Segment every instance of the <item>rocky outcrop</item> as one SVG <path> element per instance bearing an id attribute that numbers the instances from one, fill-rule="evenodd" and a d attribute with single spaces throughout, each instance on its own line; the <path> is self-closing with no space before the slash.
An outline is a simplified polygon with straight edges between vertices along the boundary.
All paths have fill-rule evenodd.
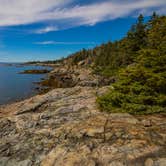
<path id="1" fill-rule="evenodd" d="M 96 101 L 96 95 L 100 95 L 106 91 L 108 87 L 104 87 L 100 88 L 96 87 L 77 86 L 72 88 L 62 88 L 53 90 L 43 95 L 39 95 L 24 101 L 5 106 L 0 107 L 0 166 L 55 166 L 165 166 L 166 160 L 166 125 L 165 123 L 166 115 L 133 116 L 128 114 L 108 114 L 99 111 L 95 101 Z"/>
<path id="2" fill-rule="evenodd" d="M 67 65 L 62 65 L 60 66 L 59 66 L 50 72 L 47 78 L 38 83 L 40 85 L 41 85 L 38 89 L 42 92 L 46 92 L 50 90 L 50 89 L 59 88 L 66 88 L 78 86 L 87 87 L 98 87 L 110 85 L 111 83 L 115 82 L 115 78 L 106 78 L 102 76 L 97 75 L 93 73 L 93 70 L 87 67 L 79 67 L 81 66 L 70 67 Z"/>

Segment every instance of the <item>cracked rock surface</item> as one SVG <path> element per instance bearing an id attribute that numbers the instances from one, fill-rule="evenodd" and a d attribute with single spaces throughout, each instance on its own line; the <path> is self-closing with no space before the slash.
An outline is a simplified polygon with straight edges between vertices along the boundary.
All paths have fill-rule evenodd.
<path id="1" fill-rule="evenodd" d="M 97 107 L 96 102 L 96 95 L 102 94 L 107 88 L 82 87 L 76 86 L 77 87 L 62 89 L 55 89 L 43 95 L 39 95 L 24 101 L 0 107 L 0 166 L 85 166 L 166 166 L 166 115 L 162 114 L 143 116 L 134 116 L 123 113 L 111 114 L 100 112 Z"/>

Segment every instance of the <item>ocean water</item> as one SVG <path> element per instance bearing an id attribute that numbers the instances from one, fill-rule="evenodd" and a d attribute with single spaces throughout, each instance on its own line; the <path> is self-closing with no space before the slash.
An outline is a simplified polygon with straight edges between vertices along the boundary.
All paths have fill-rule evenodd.
<path id="1" fill-rule="evenodd" d="M 0 63 L 0 105 L 5 104 L 12 103 L 12 102 L 21 100 L 32 96 L 36 94 L 37 94 L 36 86 L 37 88 L 37 85 L 33 83 L 39 81 L 47 75 L 45 74 L 18 74 L 21 72 L 25 70 L 34 69 L 46 69 L 44 68 L 50 69 L 50 68 L 39 66 L 28 66 L 12 65 L 8 65 Z"/>

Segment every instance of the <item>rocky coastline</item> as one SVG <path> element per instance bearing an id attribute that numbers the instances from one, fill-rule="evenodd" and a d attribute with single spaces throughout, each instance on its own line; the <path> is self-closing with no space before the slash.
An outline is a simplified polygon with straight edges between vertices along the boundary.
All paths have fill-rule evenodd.
<path id="1" fill-rule="evenodd" d="M 80 66 L 74 67 L 70 67 L 66 65 L 56 66 L 48 75 L 48 77 L 39 84 L 43 85 L 40 91 L 45 93 L 20 102 L 2 106 L 0 108 L 0 166 L 88 166 L 165 166 L 166 160 L 166 122 L 165 124 L 166 114 L 161 114 L 135 116 L 125 113 L 121 113 L 111 114 L 100 111 L 96 102 L 96 98 L 107 91 L 110 83 L 114 82 L 116 78 L 107 79 L 94 74 L 90 68 Z"/>

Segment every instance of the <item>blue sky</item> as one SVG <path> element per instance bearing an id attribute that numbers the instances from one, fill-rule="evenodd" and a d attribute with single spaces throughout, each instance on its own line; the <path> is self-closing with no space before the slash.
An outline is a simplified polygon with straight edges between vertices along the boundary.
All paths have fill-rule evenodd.
<path id="1" fill-rule="evenodd" d="M 160 14 L 165 14 L 166 0 L 27 0 L 0 0 L 0 61 L 7 62 L 15 62 L 37 60 L 48 60 L 57 59 L 64 56 L 64 57 L 83 48 L 91 48 L 104 42 L 111 40 L 117 40 L 123 37 L 129 29 L 132 24 L 136 22 L 136 17 L 141 13 L 143 13 L 147 19 L 154 11 Z"/>

